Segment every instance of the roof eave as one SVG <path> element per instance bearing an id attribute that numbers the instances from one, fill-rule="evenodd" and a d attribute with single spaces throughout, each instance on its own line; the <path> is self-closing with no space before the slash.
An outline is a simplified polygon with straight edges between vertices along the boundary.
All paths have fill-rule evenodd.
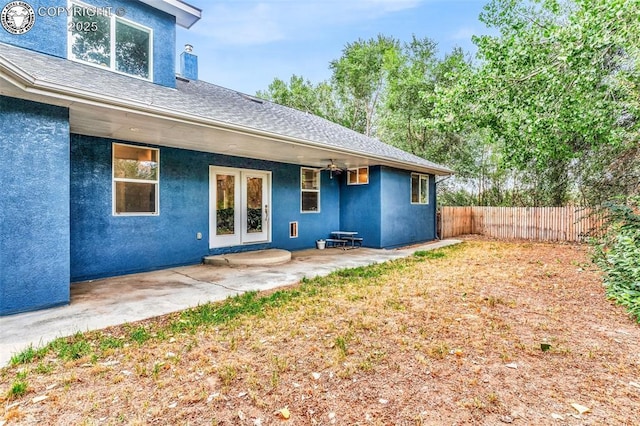
<path id="1" fill-rule="evenodd" d="M 202 14 L 202 10 L 180 0 L 139 0 L 143 3 L 174 16 L 176 17 L 176 23 L 182 27 L 188 29 L 192 27 L 197 21 L 201 19 Z"/>
<path id="2" fill-rule="evenodd" d="M 0 69 L 4 68 L 3 77 L 18 88 L 30 94 L 62 100 L 66 103 L 75 102 L 133 112 L 164 119 L 190 124 L 220 129 L 248 135 L 310 147 L 343 154 L 359 156 L 391 167 L 443 176 L 452 175 L 453 171 L 444 167 L 435 167 L 360 151 L 334 147 L 324 143 L 276 133 L 190 114 L 178 112 L 150 104 L 124 100 L 117 97 L 80 90 L 46 82 L 34 78 L 12 63 L 0 57 Z"/>

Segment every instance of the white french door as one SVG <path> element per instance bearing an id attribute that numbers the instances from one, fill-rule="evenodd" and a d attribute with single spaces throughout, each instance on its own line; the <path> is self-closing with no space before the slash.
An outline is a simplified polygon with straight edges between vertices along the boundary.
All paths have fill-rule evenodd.
<path id="1" fill-rule="evenodd" d="M 210 248 L 224 247 L 252 243 L 269 242 L 271 226 L 271 173 L 263 171 L 210 166 Z"/>

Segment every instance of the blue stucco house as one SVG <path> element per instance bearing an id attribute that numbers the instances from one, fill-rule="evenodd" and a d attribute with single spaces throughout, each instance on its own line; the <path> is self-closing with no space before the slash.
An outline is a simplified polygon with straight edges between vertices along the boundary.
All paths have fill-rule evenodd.
<path id="1" fill-rule="evenodd" d="M 198 80 L 197 58 L 189 46 L 177 59 L 175 41 L 176 25 L 189 28 L 199 20 L 202 11 L 179 0 L 35 0 L 10 2 L 4 5 L 0 45 L 0 316 L 70 303 L 70 282 L 198 263 L 208 254 L 268 248 L 307 249 L 334 230 L 358 231 L 366 247 L 387 248 L 435 240 L 435 176 L 451 174 L 451 170 L 307 113 L 282 106 Z"/>

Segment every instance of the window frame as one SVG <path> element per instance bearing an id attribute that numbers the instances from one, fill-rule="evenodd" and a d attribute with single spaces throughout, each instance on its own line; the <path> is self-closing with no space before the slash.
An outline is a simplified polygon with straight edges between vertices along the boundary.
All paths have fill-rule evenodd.
<path id="1" fill-rule="evenodd" d="M 352 168 L 348 168 L 347 171 L 347 185 L 368 185 L 369 183 L 369 167 L 367 166 L 361 166 L 363 167 Z M 360 182 L 360 172 L 362 169 L 366 169 L 366 182 Z M 350 179 L 351 173 L 355 173 L 356 178 L 356 182 L 351 184 Z"/>
<path id="2" fill-rule="evenodd" d="M 430 193 L 429 186 L 429 182 L 430 178 L 428 174 L 416 173 L 412 172 L 410 176 L 410 201 L 412 205 L 429 205 L 429 191 Z M 414 177 L 418 177 L 418 201 L 416 202 L 413 201 L 413 192 L 414 194 L 413 187 Z M 426 179 L 426 196 L 424 197 L 425 201 L 422 203 L 422 187 L 421 183 Z"/>
<path id="3" fill-rule="evenodd" d="M 160 216 L 160 149 L 147 146 L 127 144 L 118 142 L 112 142 L 112 215 L 118 217 L 147 216 Z M 154 180 L 127 178 L 118 178 L 115 176 L 116 154 L 115 145 L 139 149 L 147 149 L 152 151 L 156 151 L 157 160 L 156 179 Z M 155 184 L 155 212 L 117 212 L 117 182 L 132 183 L 140 183 Z"/>
<path id="4" fill-rule="evenodd" d="M 86 61 L 75 57 L 73 53 L 73 31 L 71 31 L 74 16 L 73 9 L 70 9 L 72 12 L 67 14 L 68 35 L 67 40 L 67 58 L 72 61 L 95 67 L 101 69 L 105 69 L 118 74 L 135 78 L 145 81 L 154 81 L 153 65 L 154 53 L 153 47 L 154 33 L 152 28 L 138 23 L 112 13 L 105 17 L 109 19 L 109 36 L 110 62 L 108 68 L 99 64 Z M 144 77 L 117 70 L 116 55 L 116 25 L 118 21 L 131 27 L 147 32 L 149 36 L 149 53 L 148 66 L 149 68 L 148 77 Z M 75 6 L 92 9 L 98 9 L 101 7 L 92 5 L 76 0 L 69 0 L 66 5 L 71 8 Z"/>
<path id="5" fill-rule="evenodd" d="M 300 167 L 300 213 L 320 213 L 321 207 L 321 174 L 319 170 L 313 168 L 307 167 Z M 303 194 L 306 193 L 317 193 L 317 206 L 316 210 L 303 210 Z M 304 188 L 304 171 L 312 171 L 316 177 L 317 181 L 317 189 L 310 189 Z"/>

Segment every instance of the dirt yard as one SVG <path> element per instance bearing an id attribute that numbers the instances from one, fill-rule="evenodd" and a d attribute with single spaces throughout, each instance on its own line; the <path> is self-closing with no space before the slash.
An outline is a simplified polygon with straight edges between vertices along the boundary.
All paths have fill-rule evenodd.
<path id="1" fill-rule="evenodd" d="M 324 279 L 325 285 L 255 315 L 241 317 L 222 325 L 197 327 L 182 333 L 168 333 L 165 324 L 179 319 L 175 315 L 90 334 L 92 354 L 66 362 L 52 352 L 41 360 L 0 370 L 0 425 L 140 424 L 245 425 L 634 425 L 640 424 L 640 326 L 629 319 L 623 309 L 606 300 L 597 270 L 590 262 L 586 246 L 516 243 L 470 239 L 461 245 L 432 254 L 352 273 L 343 273 Z M 150 337 L 142 343 L 130 339 L 132 327 L 144 326 Z"/>

